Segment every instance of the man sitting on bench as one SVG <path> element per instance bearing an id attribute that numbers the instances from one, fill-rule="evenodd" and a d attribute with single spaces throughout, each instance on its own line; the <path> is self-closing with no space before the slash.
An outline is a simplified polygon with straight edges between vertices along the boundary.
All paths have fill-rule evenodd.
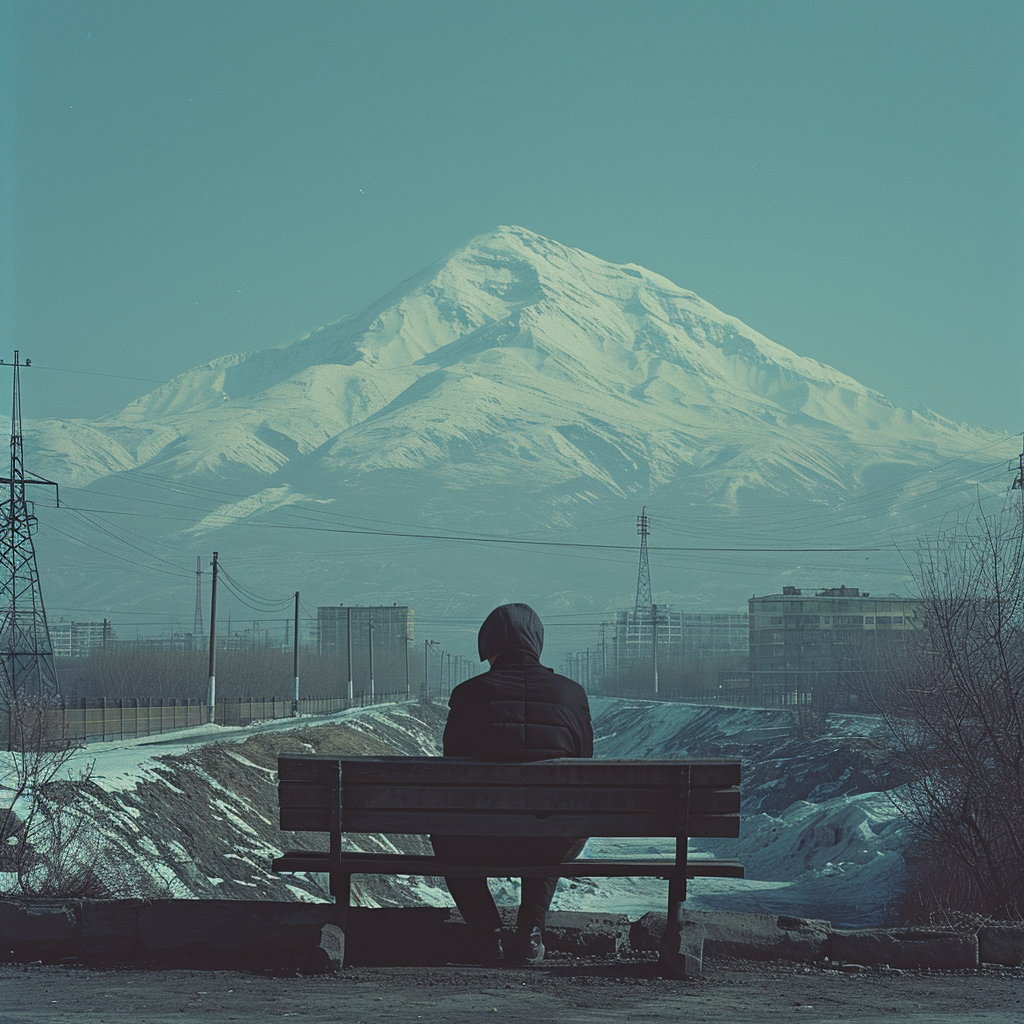
<path id="1" fill-rule="evenodd" d="M 527 605 L 518 603 L 499 606 L 487 616 L 477 636 L 480 659 L 490 662 L 490 670 L 458 685 L 451 693 L 443 743 L 443 755 L 499 761 L 521 762 L 563 757 L 593 757 L 593 736 L 587 695 L 579 684 L 539 664 L 544 630 L 538 614 Z M 586 842 L 586 837 L 501 838 L 433 835 L 431 839 L 437 856 L 452 863 L 500 866 L 551 864 L 576 859 Z M 558 878 L 523 878 L 514 942 L 504 959 L 513 963 L 539 964 L 544 957 L 543 928 Z M 501 919 L 485 878 L 449 878 L 445 881 L 465 921 L 476 934 L 484 963 L 502 960 Z"/>

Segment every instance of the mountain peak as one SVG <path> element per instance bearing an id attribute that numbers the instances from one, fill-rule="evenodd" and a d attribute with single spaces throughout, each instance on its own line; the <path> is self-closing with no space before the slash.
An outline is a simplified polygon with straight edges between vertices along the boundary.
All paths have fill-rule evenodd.
<path id="1" fill-rule="evenodd" d="M 100 425 L 116 443 L 119 466 L 161 451 L 178 473 L 238 465 L 268 475 L 318 449 L 332 470 L 357 475 L 378 469 L 416 466 L 443 473 L 455 449 L 471 457 L 506 446 L 515 434 L 517 455 L 535 460 L 542 478 L 592 480 L 618 493 L 631 493 L 641 480 L 669 480 L 686 465 L 705 464 L 708 450 L 729 450 L 717 474 L 733 489 L 766 473 L 750 446 L 734 444 L 738 432 L 764 448 L 813 450 L 818 439 L 871 441 L 874 461 L 880 441 L 901 458 L 901 446 L 920 443 L 933 451 L 955 442 L 951 426 L 906 415 L 848 376 L 784 348 L 665 278 L 636 265 L 617 265 L 511 224 L 483 234 L 405 282 L 365 310 L 321 329 L 284 348 L 227 356 L 182 375 Z M 828 479 L 839 482 L 850 470 L 829 469 Z M 521 472 L 515 459 L 505 459 L 501 471 Z M 844 464 L 848 456 L 836 452 L 832 466 Z M 798 456 L 779 456 L 788 465 Z"/>

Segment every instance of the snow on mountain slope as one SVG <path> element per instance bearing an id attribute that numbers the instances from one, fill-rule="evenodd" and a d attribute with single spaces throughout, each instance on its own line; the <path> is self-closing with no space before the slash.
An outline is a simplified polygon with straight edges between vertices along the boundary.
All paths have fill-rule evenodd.
<path id="1" fill-rule="evenodd" d="M 824 479 L 836 485 L 867 458 L 910 460 L 914 449 L 959 451 L 978 434 L 931 417 L 896 409 L 882 397 L 830 367 L 796 355 L 660 276 L 633 265 L 617 266 L 518 228 L 504 228 L 480 238 L 409 281 L 371 307 L 283 348 L 223 357 L 186 373 L 90 428 L 110 446 L 125 427 L 141 431 L 147 442 L 117 461 L 90 459 L 79 477 L 153 462 L 172 474 L 222 474 L 237 466 L 266 476 L 327 444 L 321 468 L 329 473 L 363 473 L 385 468 L 444 468 L 490 454 L 502 457 L 501 467 L 518 477 L 518 459 L 535 460 L 555 480 L 582 478 L 623 494 L 636 489 L 632 466 L 643 464 L 658 483 L 689 467 L 716 476 L 708 463 L 726 450 L 729 479 L 752 482 L 805 467 L 808 487 Z M 46 472 L 55 457 L 71 463 L 79 449 L 52 423 L 40 426 L 44 440 L 38 451 Z"/>
<path id="2" fill-rule="evenodd" d="M 84 486 L 92 481 L 135 468 L 147 458 L 156 454 L 179 435 L 171 428 L 160 425 L 138 430 L 124 428 L 106 429 L 83 421 L 49 419 L 25 422 L 24 431 L 28 438 L 26 444 L 35 473 L 69 486 Z"/>

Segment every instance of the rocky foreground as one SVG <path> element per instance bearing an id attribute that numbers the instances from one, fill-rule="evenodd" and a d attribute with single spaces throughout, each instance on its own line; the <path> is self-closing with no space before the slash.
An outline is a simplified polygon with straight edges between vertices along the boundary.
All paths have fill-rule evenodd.
<path id="1" fill-rule="evenodd" d="M 65 1021 L 75 1024 L 114 1024 L 173 1020 L 185 1024 L 212 1021 L 265 1021 L 291 1018 L 322 1023 L 386 1021 L 390 1024 L 474 1024 L 487 1019 L 513 1024 L 621 1024 L 638 1020 L 652 1024 L 763 1024 L 766 1019 L 875 1024 L 897 1020 L 925 1021 L 934 1024 L 1020 1024 L 1024 1017 L 1024 976 L 1020 969 L 989 969 L 972 972 L 879 970 L 844 972 L 828 966 L 731 961 L 711 962 L 700 980 L 659 979 L 652 960 L 610 962 L 594 960 L 553 961 L 535 969 L 499 970 L 462 967 L 428 968 L 357 968 L 329 977 L 276 977 L 251 973 L 180 970 L 98 971 L 72 967 L 0 966 L 0 1019 L 4 1024 Z"/>

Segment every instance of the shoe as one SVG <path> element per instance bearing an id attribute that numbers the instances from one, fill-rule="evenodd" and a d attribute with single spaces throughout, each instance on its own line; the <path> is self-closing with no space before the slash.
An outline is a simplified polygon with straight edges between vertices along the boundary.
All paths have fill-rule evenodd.
<path id="1" fill-rule="evenodd" d="M 489 966 L 502 963 L 505 959 L 501 936 L 502 932 L 500 928 L 490 932 L 486 932 L 480 936 L 480 944 L 478 948 L 480 965 Z"/>
<path id="2" fill-rule="evenodd" d="M 545 953 L 545 948 L 542 941 L 542 933 L 540 927 L 532 927 L 528 933 L 525 929 L 516 933 L 512 952 L 507 960 L 514 964 L 536 965 L 542 963 Z"/>

